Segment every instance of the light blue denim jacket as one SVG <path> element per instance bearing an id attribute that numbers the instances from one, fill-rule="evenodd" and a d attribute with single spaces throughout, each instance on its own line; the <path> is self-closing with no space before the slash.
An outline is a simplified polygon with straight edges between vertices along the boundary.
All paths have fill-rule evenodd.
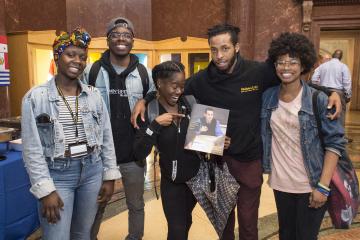
<path id="1" fill-rule="evenodd" d="M 324 162 L 324 154 L 318 134 L 318 130 L 316 120 L 313 112 L 312 99 L 313 92 L 318 90 L 312 88 L 302 81 L 303 91 L 301 101 L 301 108 L 298 114 L 300 126 L 300 139 L 305 168 L 309 178 L 310 183 L 314 188 L 320 179 Z M 263 152 L 262 165 L 265 173 L 271 173 L 271 167 L 272 131 L 270 125 L 270 121 L 272 113 L 278 106 L 279 98 L 280 85 L 268 89 L 262 96 L 261 123 L 261 133 L 263 144 Z M 327 108 L 328 98 L 322 91 L 317 98 L 322 127 L 321 131 L 324 138 L 325 149 L 333 152 L 341 156 L 341 153 L 345 148 L 344 130 L 340 122 L 337 119 L 332 121 L 326 117 L 328 112 Z"/>
<path id="2" fill-rule="evenodd" d="M 126 77 L 125 81 L 128 97 L 130 109 L 132 111 L 137 101 L 143 98 L 143 88 L 141 78 L 139 72 L 137 68 L 136 68 Z M 98 88 L 103 98 L 108 110 L 109 114 L 111 115 L 110 107 L 109 90 L 110 86 L 109 79 L 109 75 L 107 71 L 102 67 L 101 67 L 96 80 L 95 87 Z M 88 84 L 89 82 L 89 75 L 92 64 L 88 64 L 83 73 L 81 80 L 83 83 Z M 149 80 L 149 88 L 148 92 L 156 91 L 153 80 L 152 79 L 152 75 L 151 70 L 147 69 Z"/>
<path id="3" fill-rule="evenodd" d="M 47 161 L 54 161 L 54 158 L 64 158 L 65 148 L 64 134 L 62 125 L 58 120 L 60 95 L 59 97 L 54 78 L 43 85 L 37 86 L 30 90 L 24 97 L 22 103 L 22 119 L 21 123 L 22 131 L 23 155 L 24 162 L 29 175 L 32 186 L 30 190 L 37 198 L 41 198 L 56 190 L 48 168 Z M 103 161 L 103 180 L 112 180 L 120 178 L 120 173 L 117 167 L 112 134 L 110 122 L 108 113 L 104 103 L 97 89 L 84 84 L 79 81 L 81 88 L 81 92 L 79 96 L 79 109 L 82 116 L 84 128 L 88 145 L 94 148 L 93 157 Z M 51 120 L 51 123 L 36 123 L 36 117 L 43 113 L 48 114 Z"/>

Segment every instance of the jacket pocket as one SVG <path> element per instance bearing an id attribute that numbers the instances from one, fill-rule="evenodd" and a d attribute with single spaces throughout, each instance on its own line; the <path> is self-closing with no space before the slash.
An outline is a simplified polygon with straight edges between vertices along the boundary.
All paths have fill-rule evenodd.
<path id="1" fill-rule="evenodd" d="M 35 124 L 37 125 L 39 135 L 44 152 L 45 157 L 51 157 L 53 154 L 55 142 L 54 140 L 55 136 L 54 131 L 54 123 L 52 122 L 48 123 L 39 123 Z"/>

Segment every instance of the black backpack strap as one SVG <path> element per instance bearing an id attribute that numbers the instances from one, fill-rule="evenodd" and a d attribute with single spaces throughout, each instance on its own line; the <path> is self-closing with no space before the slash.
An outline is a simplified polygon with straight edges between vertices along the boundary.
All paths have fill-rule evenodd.
<path id="1" fill-rule="evenodd" d="M 323 148 L 324 150 L 324 141 L 322 133 L 322 128 L 320 116 L 318 106 L 318 96 L 320 93 L 320 91 L 316 90 L 318 91 L 313 92 L 312 97 L 313 113 L 315 117 L 317 125 L 319 138 L 320 138 L 320 141 Z"/>
<path id="2" fill-rule="evenodd" d="M 147 108 L 147 116 L 149 123 L 150 124 L 159 114 L 159 108 L 158 101 L 156 98 L 154 99 L 148 103 Z M 159 199 L 159 195 L 157 191 L 156 167 L 156 163 L 157 165 L 159 151 L 156 145 L 154 145 L 154 150 L 153 154 L 154 160 L 153 158 L 154 174 L 153 172 L 154 179 L 154 189 L 156 197 L 156 199 Z"/>
<path id="3" fill-rule="evenodd" d="M 96 61 L 95 61 L 91 67 L 89 74 L 89 85 L 96 87 L 95 86 L 96 80 L 101 67 L 100 61 L 98 60 Z"/>
<path id="4" fill-rule="evenodd" d="M 146 68 L 143 64 L 139 63 L 137 66 L 137 68 L 139 72 L 142 83 L 143 89 L 143 97 L 145 97 L 149 89 L 149 78 L 148 73 Z"/>
<path id="5" fill-rule="evenodd" d="M 192 95 L 185 95 L 184 98 L 186 102 L 190 108 L 191 111 L 193 107 L 197 102 L 194 96 Z"/>
<path id="6" fill-rule="evenodd" d="M 159 109 L 158 100 L 156 99 L 154 99 L 148 103 L 147 108 L 147 112 L 149 123 L 150 124 L 159 114 Z"/>

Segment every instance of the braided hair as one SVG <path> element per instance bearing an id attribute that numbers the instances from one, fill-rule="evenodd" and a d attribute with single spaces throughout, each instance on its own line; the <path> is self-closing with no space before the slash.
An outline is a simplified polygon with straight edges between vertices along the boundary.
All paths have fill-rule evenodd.
<path id="1" fill-rule="evenodd" d="M 164 62 L 159 64 L 154 67 L 152 71 L 152 77 L 155 85 L 157 89 L 158 87 L 158 81 L 159 79 L 166 80 L 170 80 L 172 76 L 176 73 L 184 73 L 185 68 L 183 64 L 179 62 L 171 61 L 166 61 Z"/>

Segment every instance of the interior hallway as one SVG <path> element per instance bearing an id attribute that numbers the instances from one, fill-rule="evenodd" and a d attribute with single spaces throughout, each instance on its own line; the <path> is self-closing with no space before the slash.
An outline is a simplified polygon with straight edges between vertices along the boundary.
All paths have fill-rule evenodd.
<path id="1" fill-rule="evenodd" d="M 167 229 L 166 221 L 162 209 L 161 200 L 155 200 L 154 190 L 150 188 L 150 184 L 148 184 L 148 190 L 146 194 L 147 201 L 145 207 L 145 229 L 144 240 L 159 240 L 166 239 Z M 278 239 L 277 234 L 276 208 L 272 191 L 266 183 L 268 177 L 264 174 L 264 183 L 262 187 L 262 191 L 259 215 L 259 234 L 260 239 Z M 348 137 L 353 139 L 352 143 L 348 144 L 348 149 L 355 166 L 358 170 L 358 177 L 360 174 L 360 111 L 353 111 L 347 114 L 346 123 L 346 133 Z M 101 227 L 99 235 L 99 240 L 104 240 L 125 239 L 127 231 L 127 210 L 109 219 L 104 221 Z M 189 240 L 213 240 L 218 239 L 216 234 L 202 209 L 197 205 L 194 210 L 193 215 L 193 224 L 190 230 Z M 359 215 L 354 224 L 350 230 L 335 231 L 331 228 L 331 224 L 328 218 L 324 220 L 320 239 L 325 240 L 340 239 L 345 240 L 360 239 L 360 220 Z M 148 176 L 148 181 L 151 181 L 152 176 Z"/>

